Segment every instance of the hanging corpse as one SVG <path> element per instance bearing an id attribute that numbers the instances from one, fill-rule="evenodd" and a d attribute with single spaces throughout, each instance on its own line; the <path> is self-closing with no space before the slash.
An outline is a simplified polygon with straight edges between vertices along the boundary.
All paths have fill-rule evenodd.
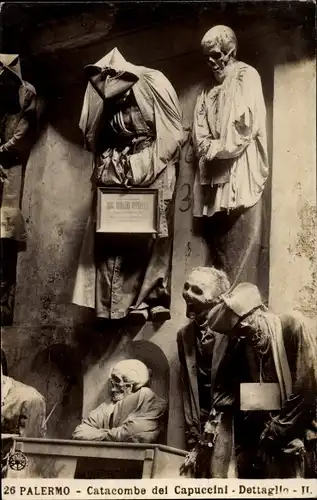
<path id="1" fill-rule="evenodd" d="M 153 321 L 163 321 L 170 318 L 170 295 L 171 261 L 173 237 L 173 206 L 176 178 L 176 170 L 182 138 L 181 113 L 177 96 L 170 82 L 160 71 L 128 63 L 115 47 L 111 52 L 94 65 L 85 66 L 85 71 L 89 81 L 86 91 L 80 122 L 80 126 L 85 138 L 86 148 L 94 153 L 95 157 L 92 184 L 93 197 L 92 210 L 87 226 L 78 267 L 72 302 L 82 306 L 94 308 L 99 318 L 118 319 L 126 317 L 145 320 L 150 316 Z M 111 187 L 124 189 L 147 188 L 156 189 L 158 194 L 158 223 L 156 236 L 145 234 L 112 234 L 95 232 L 96 216 L 96 193 L 99 187 Z"/>

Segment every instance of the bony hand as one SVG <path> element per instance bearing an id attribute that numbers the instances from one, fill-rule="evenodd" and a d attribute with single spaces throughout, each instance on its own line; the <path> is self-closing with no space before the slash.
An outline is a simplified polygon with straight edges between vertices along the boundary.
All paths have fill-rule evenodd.
<path id="1" fill-rule="evenodd" d="M 269 458 L 274 456 L 279 448 L 279 444 L 278 446 L 279 440 L 271 432 L 270 426 L 268 423 L 265 428 L 260 437 L 258 451 L 257 455 L 261 462 L 265 463 Z"/>
<path id="2" fill-rule="evenodd" d="M 260 436 L 260 442 L 262 442 L 266 437 L 268 433 L 268 424 L 262 432 Z"/>
<path id="3" fill-rule="evenodd" d="M 222 416 L 222 412 L 217 411 L 214 409 L 212 409 L 209 415 L 207 422 L 205 423 L 203 437 L 205 440 L 209 441 L 213 444 L 214 443 L 219 431 L 219 427 L 221 422 Z"/>
<path id="4" fill-rule="evenodd" d="M 206 151 L 205 158 L 207 161 L 211 161 L 215 158 L 218 153 L 220 149 L 220 140 L 216 139 L 217 140 L 211 140 L 210 143 L 208 150 Z"/>
<path id="5" fill-rule="evenodd" d="M 260 436 L 260 447 L 262 446 L 266 447 L 267 445 L 270 449 L 274 444 L 274 443 L 278 442 L 278 440 L 275 429 L 275 423 L 274 419 L 272 419 L 267 422 L 266 423 L 261 435 Z"/>
<path id="6" fill-rule="evenodd" d="M 204 428 L 204 434 L 210 435 L 208 434 L 213 434 L 215 430 L 214 427 L 210 421 L 208 420 L 205 425 Z"/>
<path id="7" fill-rule="evenodd" d="M 259 449 L 259 453 L 264 453 L 270 455 L 274 454 L 278 445 L 278 440 L 267 432 L 263 432 L 260 438 Z"/>
<path id="8" fill-rule="evenodd" d="M 181 465 L 180 470 L 180 475 L 182 476 L 186 476 L 187 474 L 193 477 L 195 476 L 196 466 L 197 457 L 198 451 L 197 446 L 186 455 L 184 463 Z"/>
<path id="9" fill-rule="evenodd" d="M 298 455 L 302 455 L 306 453 L 305 447 L 303 442 L 301 439 L 297 438 L 294 438 L 284 449 L 283 447 L 283 452 L 287 454 Z"/>

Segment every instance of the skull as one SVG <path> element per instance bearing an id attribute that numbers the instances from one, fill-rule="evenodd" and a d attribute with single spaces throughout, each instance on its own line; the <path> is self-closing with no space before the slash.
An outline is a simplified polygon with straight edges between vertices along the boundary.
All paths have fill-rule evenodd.
<path id="1" fill-rule="evenodd" d="M 110 377 L 110 386 L 111 398 L 114 403 L 124 399 L 128 395 L 140 389 L 148 383 L 150 377 L 148 369 L 144 363 L 136 359 L 126 359 L 128 360 L 123 360 L 117 363 L 112 370 Z"/>
<path id="2" fill-rule="evenodd" d="M 226 78 L 226 69 L 228 65 L 231 62 L 235 60 L 237 45 L 237 41 L 235 33 L 228 27 L 219 25 L 210 29 L 204 36 L 201 42 L 203 53 L 207 60 L 207 64 L 211 67 L 216 80 L 220 83 Z"/>
<path id="3" fill-rule="evenodd" d="M 197 320 L 204 319 L 208 311 L 219 302 L 220 295 L 228 291 L 230 286 L 228 279 L 225 273 L 222 271 L 212 267 L 199 267 L 194 269 L 193 269 L 184 285 L 183 292 L 183 296 L 187 307 L 186 314 L 188 318 Z"/>

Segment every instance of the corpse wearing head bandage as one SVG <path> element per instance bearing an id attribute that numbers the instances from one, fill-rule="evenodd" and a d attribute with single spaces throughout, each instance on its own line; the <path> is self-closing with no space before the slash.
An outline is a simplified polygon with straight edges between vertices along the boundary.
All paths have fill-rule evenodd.
<path id="1" fill-rule="evenodd" d="M 164 415 L 167 407 L 167 402 L 155 394 L 147 385 L 150 379 L 150 371 L 144 363 L 135 359 L 127 359 L 118 362 L 113 368 L 110 375 L 110 388 L 111 402 L 104 402 L 89 414 L 75 430 L 73 434 L 73 439 L 82 439 L 104 441 L 131 442 L 156 442 L 162 429 Z"/>
<path id="2" fill-rule="evenodd" d="M 208 319 L 209 327 L 232 338 L 245 339 L 250 378 L 247 384 L 242 384 L 240 390 L 240 403 L 242 411 L 248 411 L 247 428 L 240 435 L 245 437 L 242 447 L 248 456 L 249 467 L 240 472 L 241 477 L 254 477 L 255 471 L 250 469 L 255 466 L 262 477 L 276 478 L 287 477 L 309 477 L 317 442 L 316 405 L 317 379 L 317 352 L 316 343 L 306 323 L 305 318 L 297 313 L 278 315 L 268 310 L 263 303 L 257 286 L 248 283 L 241 283 L 228 293 L 223 295 L 220 303 L 210 311 Z M 250 397 L 243 386 L 248 386 L 248 391 L 253 391 Z"/>

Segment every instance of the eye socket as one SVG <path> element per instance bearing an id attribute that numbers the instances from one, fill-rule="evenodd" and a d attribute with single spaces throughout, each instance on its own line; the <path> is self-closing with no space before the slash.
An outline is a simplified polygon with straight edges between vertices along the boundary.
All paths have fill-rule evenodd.
<path id="1" fill-rule="evenodd" d="M 115 383 L 120 383 L 121 381 L 116 375 L 112 375 L 111 378 L 111 380 Z"/>
<path id="2" fill-rule="evenodd" d="M 189 284 L 187 281 L 184 285 L 184 289 L 186 292 L 189 288 Z"/>
<path id="3" fill-rule="evenodd" d="M 210 51 L 209 55 L 208 53 L 208 57 L 214 59 L 214 60 L 218 60 L 221 59 L 222 55 L 222 52 L 214 50 L 212 51 Z"/>
<path id="4" fill-rule="evenodd" d="M 195 285 L 193 285 L 192 288 L 192 292 L 197 295 L 201 295 L 203 294 L 203 290 L 199 287 Z"/>

